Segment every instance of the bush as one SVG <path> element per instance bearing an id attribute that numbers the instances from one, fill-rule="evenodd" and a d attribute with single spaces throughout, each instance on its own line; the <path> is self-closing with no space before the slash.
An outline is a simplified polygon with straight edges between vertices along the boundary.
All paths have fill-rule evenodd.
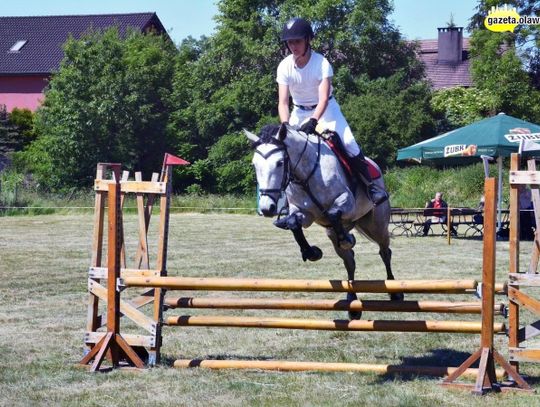
<path id="1" fill-rule="evenodd" d="M 53 76 L 45 93 L 44 103 L 36 114 L 36 129 L 40 136 L 21 155 L 41 187 L 54 191 L 60 191 L 92 185 L 96 162 L 120 162 L 130 170 L 143 171 L 143 178 L 160 166 L 164 152 L 170 150 L 171 140 L 174 129 L 169 127 L 170 97 L 176 52 L 173 44 L 162 36 L 132 32 L 120 36 L 117 28 L 112 28 L 104 32 L 90 32 L 80 40 L 70 39 L 64 45 L 65 57 L 58 72 Z"/>
<path id="2" fill-rule="evenodd" d="M 0 206 L 16 206 L 20 204 L 19 199 L 18 193 L 22 186 L 24 181 L 24 175 L 18 172 L 11 170 L 7 170 L 0 172 Z"/>
<path id="3" fill-rule="evenodd" d="M 439 169 L 434 167 L 424 166 L 418 166 L 403 168 L 393 168 L 386 173 L 384 177 L 386 184 L 391 196 L 390 200 L 392 207 L 424 208 L 426 202 L 432 199 L 437 191 L 442 192 L 449 206 L 460 207 L 476 207 L 483 193 L 484 179 L 484 171 L 482 163 L 471 165 Z M 507 205 L 508 199 L 508 191 L 503 189 L 503 207 Z M 490 169 L 490 176 L 498 177 L 496 166 L 492 165 Z M 506 170 L 503 174 L 503 180 L 508 179 Z"/>

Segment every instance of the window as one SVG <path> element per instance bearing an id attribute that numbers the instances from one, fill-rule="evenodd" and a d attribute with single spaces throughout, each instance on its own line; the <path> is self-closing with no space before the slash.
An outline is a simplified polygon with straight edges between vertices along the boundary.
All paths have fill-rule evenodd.
<path id="1" fill-rule="evenodd" d="M 28 41 L 26 40 L 19 40 L 10 48 L 9 52 L 19 52 L 22 48 Z"/>

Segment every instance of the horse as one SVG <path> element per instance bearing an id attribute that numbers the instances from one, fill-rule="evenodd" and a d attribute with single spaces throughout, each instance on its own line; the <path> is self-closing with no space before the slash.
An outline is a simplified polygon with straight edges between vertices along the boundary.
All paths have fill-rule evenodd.
<path id="1" fill-rule="evenodd" d="M 274 222 L 279 227 L 291 230 L 295 239 L 299 246 L 303 260 L 316 261 L 322 258 L 322 252 L 319 248 L 308 243 L 302 229 L 310 227 L 314 222 L 324 227 L 337 255 L 342 259 L 347 272 L 348 280 L 354 280 L 356 267 L 353 248 L 355 244 L 355 238 L 350 232 L 353 228 L 379 246 L 379 254 L 384 264 L 388 280 L 394 280 L 391 265 L 390 235 L 388 229 L 391 211 L 389 199 L 375 206 L 368 197 L 365 187 L 359 183 L 351 182 L 348 178 L 336 156 L 319 135 L 308 135 L 286 124 L 286 132 L 278 131 L 279 126 L 269 125 L 261 130 L 260 137 L 244 129 L 254 151 L 252 162 L 255 170 L 260 194 L 259 207 L 264 217 L 273 217 L 277 215 L 279 198 L 284 190 L 289 204 L 289 216 Z M 400 301 L 404 299 L 403 293 L 393 293 L 389 295 L 392 300 Z M 385 189 L 384 180 L 380 177 L 374 181 L 379 188 Z M 362 312 L 349 312 L 350 319 L 359 319 Z M 356 293 L 347 293 L 347 301 L 357 300 Z"/>

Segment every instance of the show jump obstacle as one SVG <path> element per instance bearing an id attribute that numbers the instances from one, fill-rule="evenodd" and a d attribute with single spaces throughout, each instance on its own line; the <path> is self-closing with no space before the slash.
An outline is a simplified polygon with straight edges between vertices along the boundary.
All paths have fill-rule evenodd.
<path id="1" fill-rule="evenodd" d="M 496 380 L 506 373 L 514 380 L 513 389 L 532 390 L 516 370 L 493 348 L 493 335 L 507 331 L 504 323 L 494 322 L 494 315 L 503 313 L 504 304 L 495 305 L 494 294 L 503 288 L 495 285 L 495 179 L 487 179 L 485 190 L 486 204 L 482 285 L 475 280 L 358 280 L 352 281 L 330 280 L 298 280 L 167 277 L 166 254 L 169 217 L 171 166 L 166 159 L 158 181 L 156 173 L 150 182 L 142 182 L 138 173 L 135 181 L 129 181 L 127 172 L 120 181 L 118 166 L 98 163 L 96 182 L 96 205 L 92 265 L 89 271 L 88 285 L 89 289 L 88 319 L 85 337 L 86 354 L 80 363 L 86 365 L 92 362 L 91 371 L 100 370 L 101 362 L 107 357 L 113 367 L 152 365 L 160 362 L 162 326 L 197 326 L 349 331 L 442 332 L 481 335 L 480 347 L 461 367 L 439 367 L 279 361 L 200 360 L 176 360 L 174 367 L 196 367 L 298 371 L 302 370 L 375 372 L 380 373 L 411 373 L 447 376 L 443 383 L 448 386 L 471 386 L 475 394 L 503 387 Z M 260 309 L 342 311 L 429 312 L 456 314 L 481 314 L 481 321 L 379 320 L 342 320 L 186 315 L 170 316 L 163 322 L 163 312 L 165 308 L 197 309 Z M 165 291 L 180 290 L 190 292 L 202 291 L 297 292 L 425 293 L 462 294 L 478 292 L 481 286 L 482 302 L 433 301 L 311 300 L 296 299 L 218 298 L 188 296 L 163 298 Z M 122 205 L 128 193 L 136 194 L 138 213 L 139 236 L 134 268 L 126 268 L 126 257 L 122 224 Z M 148 250 L 148 229 L 154 201 L 157 196 L 160 201 L 158 248 L 155 267 L 151 268 Z M 108 257 L 107 268 L 101 266 L 103 257 L 104 195 L 108 195 Z M 120 333 L 120 317 L 145 331 L 145 335 Z M 455 382 L 462 374 L 476 378 L 476 384 L 469 385 Z M 126 300 L 126 288 L 144 290 L 138 296 Z M 104 180 L 106 168 L 112 168 L 115 174 L 112 180 Z M 479 358 L 479 369 L 469 368 Z M 152 305 L 152 309 L 145 312 L 141 309 L 146 305 Z M 503 369 L 495 370 L 495 362 L 499 363 Z M 106 307 L 106 313 L 100 305 L 101 300 Z M 102 280 L 107 280 L 107 286 L 101 284 Z"/>
<path id="2" fill-rule="evenodd" d="M 510 271 L 508 284 L 509 314 L 509 359 L 518 370 L 520 362 L 540 362 L 540 348 L 528 347 L 527 342 L 540 334 L 540 320 L 521 326 L 520 319 L 521 310 L 528 312 L 528 317 L 533 316 L 535 320 L 540 314 L 540 301 L 533 297 L 540 285 L 540 277 L 538 273 L 538 265 L 540 257 L 540 234 L 537 226 L 532 251 L 532 256 L 526 271 L 520 272 L 519 252 L 520 246 L 520 234 L 519 187 L 530 186 L 532 194 L 535 221 L 536 225 L 540 225 L 540 173 L 536 168 L 535 159 L 527 160 L 527 170 L 520 170 L 520 156 L 513 153 L 511 157 L 510 180 Z"/>

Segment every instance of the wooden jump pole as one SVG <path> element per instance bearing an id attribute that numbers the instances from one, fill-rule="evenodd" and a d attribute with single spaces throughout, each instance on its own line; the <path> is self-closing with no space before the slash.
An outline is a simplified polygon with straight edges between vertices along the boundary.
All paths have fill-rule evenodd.
<path id="1" fill-rule="evenodd" d="M 170 326 L 236 327 L 247 328 L 269 328 L 315 330 L 352 331 L 412 332 L 433 332 L 479 334 L 482 330 L 482 321 L 417 321 L 411 320 L 407 321 L 395 320 L 328 320 L 285 318 L 236 317 L 230 316 L 194 316 L 184 315 L 182 316 L 174 316 L 166 318 L 166 324 Z M 505 332 L 504 323 L 492 323 L 492 331 L 497 332 Z"/>
<path id="2" fill-rule="evenodd" d="M 496 250 L 496 206 L 497 198 L 495 178 L 486 178 L 484 194 L 485 198 L 484 221 L 483 253 L 482 288 L 482 326 L 480 342 L 480 349 L 475 352 L 455 371 L 441 383 L 447 386 L 472 388 L 472 393 L 480 395 L 488 391 L 504 389 L 522 390 L 532 392 L 531 388 L 511 365 L 495 350 L 493 341 L 494 333 L 494 310 Z M 474 385 L 455 382 L 476 360 L 479 360 L 479 371 Z M 495 361 L 500 364 L 507 374 L 514 380 L 516 387 L 505 387 L 498 383 L 495 373 Z"/>
<path id="3" fill-rule="evenodd" d="M 479 283 L 475 280 L 356 280 L 352 281 L 342 280 L 314 280 L 258 279 L 203 278 L 175 277 L 127 277 L 122 280 L 122 284 L 128 287 L 157 287 L 172 290 L 196 290 L 219 291 L 266 291 L 295 292 L 352 292 L 375 293 L 463 293 L 467 290 L 475 290 Z"/>
<path id="4" fill-rule="evenodd" d="M 411 301 L 357 300 L 352 301 L 344 300 L 279 299 L 267 298 L 251 298 L 187 297 L 178 298 L 165 298 L 165 305 L 170 308 L 207 309 L 261 309 L 284 310 L 307 310 L 330 311 L 369 311 L 392 312 L 426 312 L 468 314 L 481 314 L 481 302 L 421 301 Z M 494 312 L 501 315 L 504 311 L 505 303 L 495 304 Z"/>
<path id="5" fill-rule="evenodd" d="M 270 360 L 197 360 L 179 359 L 174 362 L 173 366 L 176 368 L 194 368 L 199 367 L 213 369 L 254 369 L 276 371 L 313 371 L 336 372 L 352 372 L 386 374 L 411 374 L 435 376 L 446 376 L 454 372 L 458 368 L 450 367 L 422 366 L 392 365 L 378 364 L 343 363 L 315 362 L 302 362 Z M 464 373 L 465 376 L 476 377 L 478 373 L 478 369 L 467 369 Z M 502 378 L 504 373 L 503 369 L 497 369 L 496 373 L 498 378 Z"/>
<path id="6" fill-rule="evenodd" d="M 107 334 L 81 359 L 80 364 L 86 365 L 93 360 L 90 371 L 98 371 L 104 359 L 109 354 L 113 368 L 118 367 L 121 362 L 126 362 L 139 368 L 144 368 L 144 363 L 136 353 L 120 334 L 120 296 L 116 285 L 120 275 L 120 268 L 122 241 L 122 218 L 121 213 L 120 164 L 108 164 L 114 174 L 114 181 L 108 185 L 108 246 L 107 307 Z"/>

